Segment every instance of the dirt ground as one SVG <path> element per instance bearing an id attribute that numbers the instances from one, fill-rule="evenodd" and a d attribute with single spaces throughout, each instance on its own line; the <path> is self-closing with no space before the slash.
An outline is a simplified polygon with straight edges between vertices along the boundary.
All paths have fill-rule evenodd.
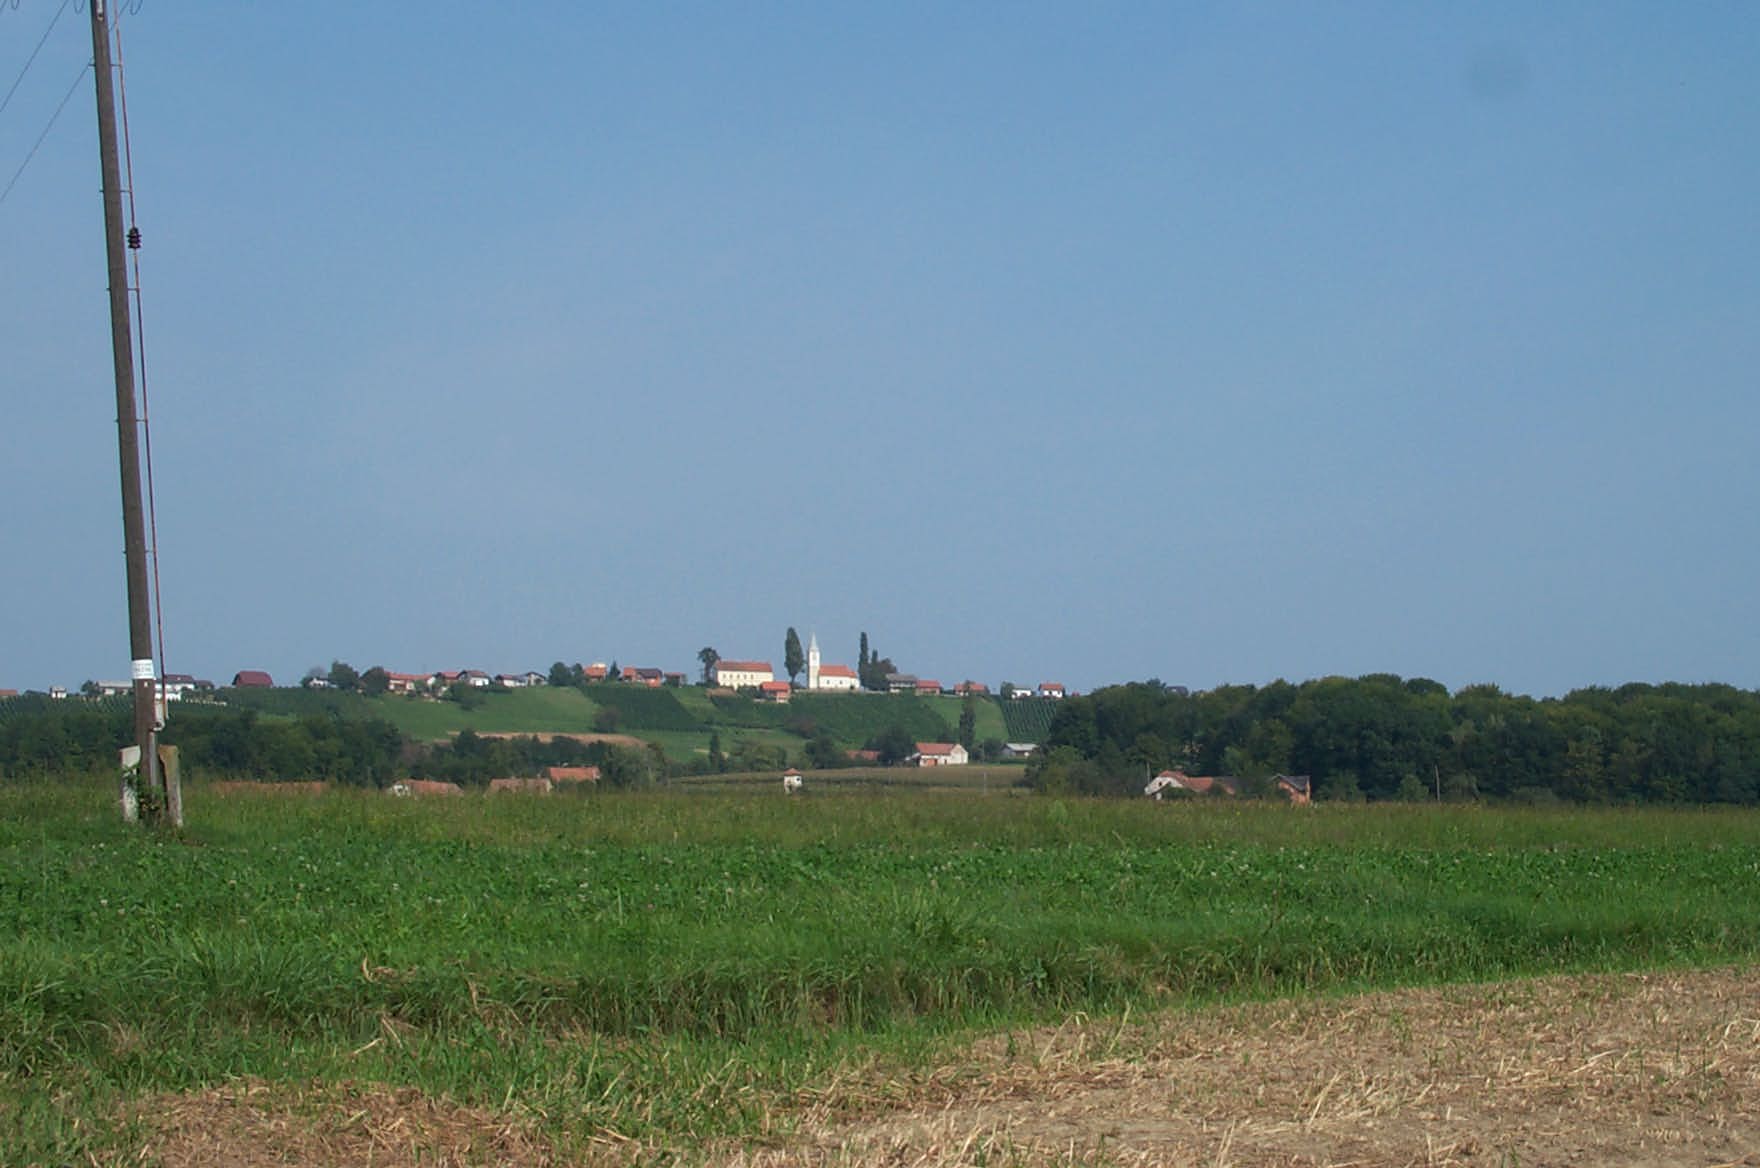
<path id="1" fill-rule="evenodd" d="M 950 1062 L 900 1078 L 855 1075 L 778 1106 L 772 1127 L 782 1134 L 757 1147 L 653 1148 L 606 1135 L 584 1156 L 561 1158 L 519 1119 L 458 1107 L 413 1091 L 365 1085 L 293 1096 L 288 1089 L 251 1084 L 153 1102 L 141 1113 L 147 1137 L 138 1151 L 170 1168 L 309 1166 L 640 1164 L 675 1160 L 727 1168 L 983 1165 L 1183 1165 L 1298 1168 L 1398 1165 L 1760 1165 L 1760 969 L 1565 978 L 1251 1005 L 1102 1023 L 1075 1019 L 1056 1029 L 987 1037 Z"/>

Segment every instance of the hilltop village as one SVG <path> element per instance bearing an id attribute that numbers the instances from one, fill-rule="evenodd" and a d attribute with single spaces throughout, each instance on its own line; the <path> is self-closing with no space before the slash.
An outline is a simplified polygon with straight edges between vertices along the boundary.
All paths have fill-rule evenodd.
<path id="1" fill-rule="evenodd" d="M 915 694 L 921 696 L 988 696 L 992 692 L 987 684 L 967 679 L 951 685 L 897 670 L 889 659 L 869 655 L 864 634 L 860 668 L 824 662 L 815 634 L 802 654 L 794 629 L 789 629 L 783 680 L 769 660 L 723 658 L 712 647 L 700 651 L 700 685 L 750 695 L 766 702 L 786 703 L 798 692 L 821 694 L 870 692 Z M 612 683 L 652 688 L 683 687 L 693 683 L 686 672 L 602 662 L 568 665 L 557 661 L 548 671 L 492 672 L 474 668 L 408 673 L 375 666 L 361 672 L 341 661 L 308 670 L 298 684 L 307 689 L 359 690 L 364 693 L 438 696 L 459 687 L 487 690 Z M 173 702 L 219 688 L 213 681 L 189 674 L 167 672 L 158 682 L 162 702 Z M 1061 699 L 1074 694 L 1059 682 L 1045 681 L 1025 686 L 1004 681 L 998 691 L 1004 699 L 1044 698 Z M 277 683 L 268 671 L 252 668 L 235 671 L 229 686 L 235 689 L 274 689 Z M 99 680 L 85 682 L 77 692 L 84 697 L 122 696 L 132 692 L 132 681 Z M 68 688 L 56 685 L 47 692 L 51 698 L 67 698 Z M 0 698 L 19 696 L 15 690 L 0 690 Z"/>

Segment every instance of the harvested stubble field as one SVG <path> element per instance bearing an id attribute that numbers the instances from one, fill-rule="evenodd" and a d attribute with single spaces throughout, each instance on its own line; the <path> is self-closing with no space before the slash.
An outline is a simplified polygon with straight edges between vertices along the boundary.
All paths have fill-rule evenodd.
<path id="1" fill-rule="evenodd" d="M 192 790 L 186 835 L 157 839 L 113 824 L 102 784 L 0 785 L 0 1069 L 0 1163 L 222 1164 L 611 1163 L 1031 1164 L 1730 1163 L 1755 1154 L 1760 930 L 1760 818 L 1744 813 L 1171 806 L 885 794 L 785 799 L 776 791 L 409 802 L 344 790 L 301 799 Z"/>
<path id="2" fill-rule="evenodd" d="M 1147 1021 L 1081 1021 L 994 1036 L 915 1068 L 867 1066 L 775 1103 L 760 1136 L 686 1144 L 599 1136 L 566 1153 L 539 1135 L 542 1125 L 518 1112 L 447 1104 L 408 1087 L 273 1085 L 251 1081 L 147 1100 L 138 1107 L 137 1149 L 117 1160 L 154 1160 L 171 1168 L 505 1164 L 520 1168 L 686 1162 L 721 1168 L 930 1168 L 947 1165 L 1184 1165 L 1291 1168 L 1399 1165 L 1731 1165 L 1760 1163 L 1760 974 L 1727 970 L 1682 973 L 1574 976 L 1179 1011 Z"/>

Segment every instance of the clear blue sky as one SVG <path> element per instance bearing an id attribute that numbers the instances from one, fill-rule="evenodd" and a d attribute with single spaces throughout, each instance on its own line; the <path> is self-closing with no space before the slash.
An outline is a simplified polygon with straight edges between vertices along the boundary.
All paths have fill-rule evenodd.
<path id="1" fill-rule="evenodd" d="M 861 630 L 902 668 L 927 677 L 1095 686 L 1152 676 L 1194 687 L 1382 671 L 1545 694 L 1639 679 L 1760 683 L 1760 466 L 1760 8 L 1751 3 L 730 5 L 144 3 L 123 24 L 139 220 L 169 669 L 222 679 L 254 666 L 290 682 L 311 665 L 505 671 L 594 659 L 693 671 L 698 648 L 778 661 L 788 625 L 851 665 Z M 128 659 L 98 173 L 89 75 L 0 209 L 0 546 L 0 688 L 126 676 Z M 0 117 L 0 183 L 8 182 L 91 52 L 85 17 L 69 5 Z M 0 3 L 0 87 L 11 85 L 61 3 Z"/>

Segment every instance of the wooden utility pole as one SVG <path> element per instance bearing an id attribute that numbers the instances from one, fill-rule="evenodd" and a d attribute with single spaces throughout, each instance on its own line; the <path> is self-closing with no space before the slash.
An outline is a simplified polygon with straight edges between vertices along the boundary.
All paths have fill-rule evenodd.
<path id="1" fill-rule="evenodd" d="M 139 760 L 132 772 L 125 764 L 120 793 L 122 816 L 131 822 L 143 815 L 150 823 L 163 819 L 170 811 L 156 751 L 156 675 L 151 623 L 143 500 L 125 236 L 109 36 L 108 0 L 89 0 L 100 149 L 123 512 L 135 736 Z"/>

